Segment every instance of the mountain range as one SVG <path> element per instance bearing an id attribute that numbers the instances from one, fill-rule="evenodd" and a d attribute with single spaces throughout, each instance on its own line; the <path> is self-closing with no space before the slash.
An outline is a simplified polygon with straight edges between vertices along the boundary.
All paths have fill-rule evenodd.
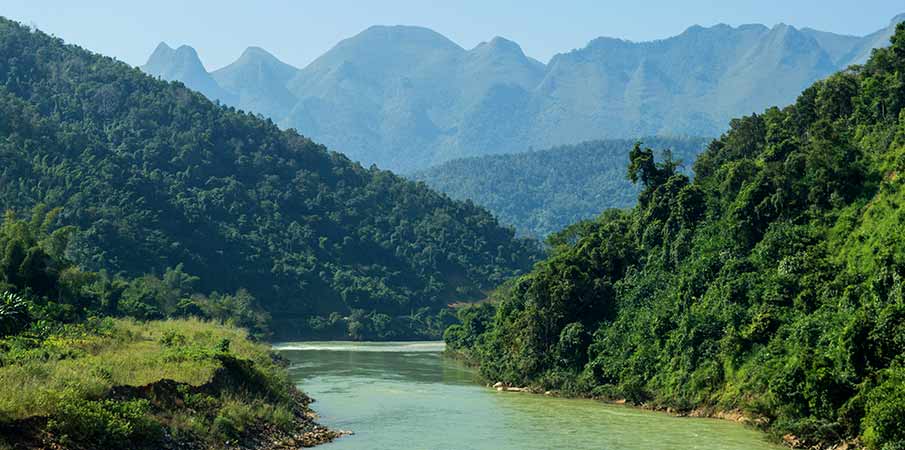
<path id="1" fill-rule="evenodd" d="M 141 69 L 167 80 L 177 80 L 219 102 L 269 117 L 281 127 L 294 129 L 360 162 L 407 173 L 460 157 L 516 152 L 531 147 L 542 148 L 604 138 L 632 138 L 649 135 L 680 136 L 715 136 L 726 130 L 729 118 L 789 103 L 809 84 L 849 65 L 865 62 L 873 48 L 884 46 L 905 14 L 895 17 L 888 26 L 866 36 L 851 36 L 786 25 L 693 26 L 677 36 L 645 43 L 602 37 L 589 42 L 585 47 L 556 55 L 546 64 L 526 56 L 517 43 L 498 37 L 467 50 L 431 29 L 409 26 L 375 26 L 343 41 L 302 69 L 285 64 L 261 48 L 248 48 L 235 63 L 208 73 L 194 50 L 186 45 L 173 49 L 162 42 Z"/>

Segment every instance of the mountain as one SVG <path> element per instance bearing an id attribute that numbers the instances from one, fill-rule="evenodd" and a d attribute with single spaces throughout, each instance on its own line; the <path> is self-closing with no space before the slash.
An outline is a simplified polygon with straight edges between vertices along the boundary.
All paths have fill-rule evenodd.
<path id="1" fill-rule="evenodd" d="M 215 71 L 211 75 L 218 85 L 229 92 L 234 93 L 235 99 L 231 102 L 243 110 L 259 113 L 269 117 L 285 117 L 297 102 L 297 98 L 286 88 L 286 84 L 297 75 L 298 69 L 284 63 L 263 49 L 256 47 L 248 47 L 236 62 Z"/>
<path id="2" fill-rule="evenodd" d="M 0 68 L 0 206 L 20 211 L 41 204 L 62 210 L 56 221 L 78 228 L 67 252 L 84 269 L 137 276 L 147 273 L 164 274 L 173 267 L 200 278 L 199 291 L 236 292 L 244 288 L 273 318 L 272 329 L 281 337 L 319 336 L 388 339 L 438 336 L 444 323 L 435 317 L 450 302 L 483 297 L 483 290 L 530 267 L 539 252 L 534 242 L 514 238 L 513 231 L 500 225 L 485 209 L 459 202 L 383 170 L 366 169 L 291 130 L 281 131 L 271 122 L 213 102 L 178 83 L 166 83 L 110 58 L 99 56 L 0 18 L 0 59 L 10 62 Z"/>
<path id="3" fill-rule="evenodd" d="M 845 56 L 847 64 L 862 64 L 867 61 L 871 54 L 872 49 L 887 45 L 890 39 L 894 34 L 898 24 L 905 21 L 905 12 L 893 18 L 887 27 L 871 34 L 865 37 Z"/>
<path id="4" fill-rule="evenodd" d="M 302 70 L 287 86 L 301 100 L 288 117 L 280 119 L 280 123 L 318 136 L 353 159 L 394 168 L 424 167 L 436 161 L 430 151 L 411 151 L 416 148 L 428 149 L 436 147 L 455 137 L 461 117 L 471 110 L 489 88 L 504 83 L 529 89 L 543 77 L 543 64 L 526 57 L 516 44 L 499 37 L 467 51 L 443 36 L 426 28 L 403 26 L 376 26 L 342 42 Z"/>
<path id="5" fill-rule="evenodd" d="M 195 49 L 189 46 L 183 45 L 174 50 L 165 43 L 161 42 L 149 58 L 147 62 L 141 69 L 150 75 L 167 80 L 178 80 L 188 87 L 201 93 L 212 100 L 218 100 L 224 103 L 231 103 L 235 101 L 235 96 L 223 89 L 205 69 Z"/>
<path id="6" fill-rule="evenodd" d="M 791 105 L 731 120 L 727 131 L 696 158 L 693 180 L 674 163 L 639 144 L 629 152 L 628 176 L 640 189 L 634 209 L 608 210 L 593 221 L 581 223 L 551 237 L 551 255 L 528 274 L 502 285 L 487 302 L 460 310 L 461 323 L 446 330 L 447 350 L 464 353 L 490 382 L 627 402 L 682 414 L 719 416 L 726 411 L 746 418 L 793 448 L 905 448 L 905 227 L 903 174 L 905 157 L 905 29 L 903 22 L 891 38 L 892 46 L 875 51 L 865 64 L 839 72 L 806 88 Z M 808 44 L 788 29 L 768 31 L 792 47 Z M 759 51 L 765 62 L 777 54 Z"/>
<path id="7" fill-rule="evenodd" d="M 595 217 L 603 210 L 611 208 L 627 208 L 634 205 L 640 189 L 627 179 L 628 155 L 634 144 L 631 140 L 588 141 L 589 142 L 537 151 L 456 159 L 412 174 L 408 178 L 424 182 L 429 186 L 458 200 L 470 200 L 487 208 L 503 222 L 514 226 L 519 234 L 542 238 L 559 231 L 570 224 Z M 702 138 L 661 138 L 652 137 L 640 139 L 644 144 L 659 150 L 670 150 L 673 158 L 690 164 L 706 146 L 707 141 Z"/>
<path id="8" fill-rule="evenodd" d="M 806 86 L 852 64 L 864 63 L 873 48 L 885 46 L 901 16 L 894 18 L 890 26 L 864 37 L 848 36 L 780 24 L 771 28 L 761 25 L 691 27 L 678 36 L 650 42 L 635 42 L 603 37 L 591 41 L 586 47 L 556 55 L 546 65 L 525 55 L 517 43 L 498 37 L 467 50 L 432 30 L 411 26 L 375 26 L 344 40 L 304 68 L 297 71 L 269 57 L 265 65 L 243 55 L 228 71 L 236 73 L 245 65 L 250 75 L 226 77 L 217 70 L 212 74 L 220 87 L 238 99 L 223 102 L 271 117 L 281 127 L 294 128 L 367 165 L 375 163 L 384 168 L 412 172 L 456 158 L 518 152 L 528 148 L 546 148 L 592 140 L 658 135 L 675 136 L 715 136 L 726 130 L 728 119 L 776 105 L 789 105 Z M 193 84 L 177 76 L 165 77 Z M 158 68 L 153 74 L 168 72 Z"/>

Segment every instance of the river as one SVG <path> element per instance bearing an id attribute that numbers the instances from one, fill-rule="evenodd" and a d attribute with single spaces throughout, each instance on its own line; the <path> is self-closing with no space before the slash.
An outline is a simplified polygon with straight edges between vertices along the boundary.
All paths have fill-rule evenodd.
<path id="1" fill-rule="evenodd" d="M 766 441 L 763 434 L 732 422 L 712 419 L 684 418 L 589 400 L 564 399 L 524 393 L 498 392 L 477 383 L 474 372 L 457 361 L 442 355 L 443 343 L 428 342 L 411 343 L 305 342 L 278 344 L 274 348 L 291 361 L 291 375 L 300 388 L 317 400 L 313 405 L 323 425 L 356 433 L 319 448 L 326 450 L 486 450 L 692 450 L 775 450 L 781 448 Z"/>

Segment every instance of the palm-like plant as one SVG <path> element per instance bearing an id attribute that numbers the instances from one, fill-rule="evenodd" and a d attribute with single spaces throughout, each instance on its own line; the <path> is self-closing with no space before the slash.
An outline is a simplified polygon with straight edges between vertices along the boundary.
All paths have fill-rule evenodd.
<path id="1" fill-rule="evenodd" d="M 28 312 L 28 305 L 26 300 L 17 294 L 7 291 L 0 293 L 0 337 L 3 337 L 14 334 L 22 330 L 28 323 L 30 319 Z"/>

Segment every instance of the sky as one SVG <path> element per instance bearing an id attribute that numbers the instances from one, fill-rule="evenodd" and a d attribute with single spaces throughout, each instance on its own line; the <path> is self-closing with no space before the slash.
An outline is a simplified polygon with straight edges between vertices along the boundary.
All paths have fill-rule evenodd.
<path id="1" fill-rule="evenodd" d="M 594 38 L 604 36 L 643 41 L 672 37 L 692 25 L 763 23 L 769 26 L 780 23 L 846 34 L 864 35 L 886 26 L 895 15 L 905 12 L 905 0 L 620 0 L 445 0 L 296 0 L 220 1 L 199 0 L 1 0 L 0 14 L 84 47 L 135 65 L 142 65 L 161 40 L 174 47 L 185 44 L 195 47 L 208 70 L 215 70 L 235 60 L 249 46 L 261 46 L 286 62 L 301 68 L 345 38 L 350 37 L 372 25 L 417 25 L 432 28 L 467 49 L 499 35 L 519 43 L 527 54 L 546 63 L 553 55 L 581 47 Z"/>

